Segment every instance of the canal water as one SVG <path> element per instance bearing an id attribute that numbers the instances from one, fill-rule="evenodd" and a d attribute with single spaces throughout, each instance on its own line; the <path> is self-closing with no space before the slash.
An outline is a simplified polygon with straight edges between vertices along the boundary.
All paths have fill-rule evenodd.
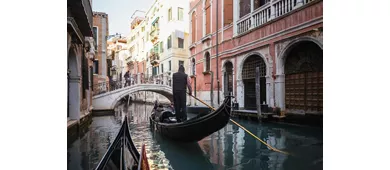
<path id="1" fill-rule="evenodd" d="M 322 169 L 323 163 L 323 157 L 322 128 L 306 127 L 282 124 L 270 123 L 259 123 L 247 120 L 233 119 L 270 145 L 278 149 L 291 153 L 292 156 L 272 151 L 263 144 L 232 123 L 228 123 L 224 128 L 217 132 L 196 143 L 184 144 L 173 142 L 156 133 L 152 132 L 149 127 L 149 118 L 153 105 L 134 103 L 129 106 L 123 105 L 119 105 L 116 109 L 115 116 L 93 117 L 93 121 L 85 135 L 84 135 L 68 146 L 68 169 L 75 170 L 90 170 L 95 168 L 103 156 L 109 145 L 114 139 L 120 127 L 122 118 L 127 114 L 130 124 L 130 131 L 136 147 L 140 150 L 142 144 L 146 143 L 147 156 L 152 169 L 198 170 L 299 170 L 313 170 Z M 189 113 L 189 117 L 196 116 Z"/>

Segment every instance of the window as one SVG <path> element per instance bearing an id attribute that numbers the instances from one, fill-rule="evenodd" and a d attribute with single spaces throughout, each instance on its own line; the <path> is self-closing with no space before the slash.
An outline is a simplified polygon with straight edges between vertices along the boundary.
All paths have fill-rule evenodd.
<path id="1" fill-rule="evenodd" d="M 155 44 L 157 45 L 154 45 L 153 52 L 157 54 L 159 51 L 159 44 Z"/>
<path id="2" fill-rule="evenodd" d="M 171 36 L 169 36 L 167 42 L 167 49 L 170 49 L 172 47 Z"/>
<path id="3" fill-rule="evenodd" d="M 93 27 L 93 33 L 95 44 L 95 50 L 99 50 L 97 49 L 98 43 L 98 27 Z"/>
<path id="4" fill-rule="evenodd" d="M 90 66 L 89 73 L 90 73 L 89 77 L 90 76 L 89 78 L 91 79 L 89 80 L 90 82 L 91 89 L 93 90 L 93 66 Z"/>
<path id="5" fill-rule="evenodd" d="M 168 11 L 168 21 L 171 21 L 172 19 L 172 9 L 171 7 Z"/>
<path id="6" fill-rule="evenodd" d="M 210 9 L 211 4 L 210 4 L 209 0 L 206 0 L 205 6 L 206 16 L 205 15 L 206 19 L 206 24 L 205 22 L 206 26 L 206 30 L 205 34 L 208 35 L 206 34 L 210 34 L 210 21 L 211 11 L 210 13 L 211 7 Z"/>
<path id="7" fill-rule="evenodd" d="M 110 59 L 108 59 L 106 60 L 107 64 L 107 68 L 106 66 L 107 70 L 106 68 L 107 75 L 112 75 L 110 73 L 110 69 L 112 66 L 112 60 Z"/>
<path id="8" fill-rule="evenodd" d="M 161 66 L 161 73 L 164 73 L 164 68 L 162 63 Z"/>
<path id="9" fill-rule="evenodd" d="M 183 13 L 183 8 L 178 7 L 178 19 L 179 21 L 183 21 L 183 15 L 184 11 Z"/>
<path id="10" fill-rule="evenodd" d="M 142 38 L 142 48 L 143 52 L 145 48 L 145 40 L 146 39 Z"/>
<path id="11" fill-rule="evenodd" d="M 171 71 L 171 61 L 169 61 L 169 71 Z"/>
<path id="12" fill-rule="evenodd" d="M 210 71 L 210 54 L 207 52 L 206 51 L 205 58 L 205 70 L 206 72 Z"/>
<path id="13" fill-rule="evenodd" d="M 153 76 L 157 75 L 157 67 L 153 67 L 152 70 L 152 74 Z"/>
<path id="14" fill-rule="evenodd" d="M 142 33 L 143 32 L 145 31 L 145 27 L 144 25 L 141 29 Z"/>
<path id="15" fill-rule="evenodd" d="M 161 40 L 160 45 L 160 53 L 163 53 L 163 42 Z"/>
<path id="16" fill-rule="evenodd" d="M 99 67 L 98 69 L 99 65 L 99 61 L 97 60 L 94 61 L 94 67 L 93 65 L 94 69 L 94 74 L 98 74 Z"/>
<path id="17" fill-rule="evenodd" d="M 147 31 L 146 36 L 146 41 L 150 40 L 149 39 L 149 33 Z"/>
<path id="18" fill-rule="evenodd" d="M 184 61 L 180 60 L 179 61 L 179 66 L 184 65 Z"/>
<path id="19" fill-rule="evenodd" d="M 180 38 L 178 38 L 178 48 L 184 48 L 184 39 Z"/>
<path id="20" fill-rule="evenodd" d="M 255 10 L 260 7 L 264 5 L 266 3 L 270 1 L 268 0 L 254 0 L 254 10 Z"/>
<path id="21" fill-rule="evenodd" d="M 195 39 L 196 35 L 196 23 L 195 12 L 192 13 L 191 25 L 192 27 L 191 26 L 192 30 L 191 28 L 192 39 L 192 43 L 196 42 L 196 37 Z"/>
<path id="22" fill-rule="evenodd" d="M 228 25 L 233 22 L 233 0 L 225 0 L 224 3 L 224 26 Z"/>
<path id="23" fill-rule="evenodd" d="M 196 74 L 195 69 L 196 65 L 195 58 L 192 58 L 191 62 L 192 60 L 192 74 L 195 75 Z"/>
<path id="24" fill-rule="evenodd" d="M 240 0 L 239 2 L 239 6 L 240 18 L 244 16 L 249 13 L 250 13 L 251 9 L 251 0 Z"/>
<path id="25" fill-rule="evenodd" d="M 89 89 L 88 71 L 88 60 L 83 54 L 82 59 L 82 98 L 86 98 L 86 93 L 85 91 Z"/>

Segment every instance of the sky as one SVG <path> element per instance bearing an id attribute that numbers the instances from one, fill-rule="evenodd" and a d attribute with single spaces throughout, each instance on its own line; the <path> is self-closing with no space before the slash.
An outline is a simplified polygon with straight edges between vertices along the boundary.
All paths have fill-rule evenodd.
<path id="1" fill-rule="evenodd" d="M 109 31 L 110 35 L 117 33 L 124 34 L 122 35 L 127 36 L 130 32 L 130 22 L 132 21 L 131 17 L 136 10 L 147 11 L 152 4 L 156 0 L 92 0 L 92 7 L 93 11 L 108 13 Z M 133 16 L 141 15 L 142 17 L 145 13 L 138 12 Z"/>

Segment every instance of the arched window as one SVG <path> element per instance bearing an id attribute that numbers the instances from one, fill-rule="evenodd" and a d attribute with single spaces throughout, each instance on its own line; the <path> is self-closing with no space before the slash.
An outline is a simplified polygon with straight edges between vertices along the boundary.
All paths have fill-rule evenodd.
<path id="1" fill-rule="evenodd" d="M 206 72 L 210 71 L 210 67 L 211 61 L 210 60 L 210 56 L 209 52 L 206 52 L 205 57 L 205 72 Z"/>
<path id="2" fill-rule="evenodd" d="M 191 21 L 191 25 L 192 23 L 191 27 L 192 39 L 192 43 L 196 42 L 196 23 L 195 12 L 193 12 L 191 18 L 192 16 Z"/>
<path id="3" fill-rule="evenodd" d="M 210 25 L 211 9 L 211 5 L 209 0 L 206 0 L 205 3 L 205 9 L 206 15 L 205 13 L 206 21 L 206 28 L 205 32 L 206 36 L 208 34 L 210 34 Z"/>
<path id="4" fill-rule="evenodd" d="M 196 69 L 195 71 L 196 65 L 195 58 L 192 58 L 191 63 L 192 61 L 192 74 L 195 75 L 196 75 Z"/>

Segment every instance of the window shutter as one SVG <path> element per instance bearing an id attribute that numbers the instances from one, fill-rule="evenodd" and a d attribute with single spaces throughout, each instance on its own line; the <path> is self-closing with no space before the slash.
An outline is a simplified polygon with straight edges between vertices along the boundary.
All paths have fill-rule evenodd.
<path id="1" fill-rule="evenodd" d="M 225 26 L 233 22 L 233 0 L 225 0 L 224 15 L 224 26 Z"/>
<path id="2" fill-rule="evenodd" d="M 211 6 L 209 1 L 207 0 L 206 1 L 205 5 L 206 15 L 206 35 L 210 33 L 210 13 L 211 15 L 210 10 L 211 10 L 210 7 Z"/>
<path id="3" fill-rule="evenodd" d="M 195 25 L 196 22 L 195 13 L 196 12 L 192 13 L 192 21 L 191 19 L 192 26 L 192 32 L 191 30 L 192 36 L 192 43 L 196 42 L 196 37 L 195 39 L 196 31 L 196 23 Z"/>

